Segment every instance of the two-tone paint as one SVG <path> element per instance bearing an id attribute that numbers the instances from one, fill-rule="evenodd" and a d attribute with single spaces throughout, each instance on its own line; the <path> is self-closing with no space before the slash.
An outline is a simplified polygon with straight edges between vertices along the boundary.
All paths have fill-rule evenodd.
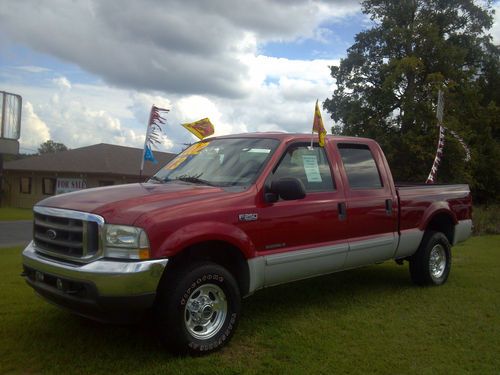
<path id="1" fill-rule="evenodd" d="M 266 202 L 265 197 L 266 185 L 273 170 L 288 147 L 295 143 L 311 142 L 311 135 L 271 133 L 231 135 L 226 138 L 249 137 L 279 139 L 280 144 L 254 184 L 242 189 L 223 188 L 182 183 L 154 184 L 134 184 L 91 189 L 45 199 L 39 206 L 86 212 L 98 215 L 107 223 L 138 226 L 145 230 L 150 242 L 152 259 L 175 259 L 187 249 L 197 245 L 214 242 L 227 244 L 245 260 L 248 270 L 245 295 L 264 287 L 388 260 L 408 258 L 416 251 L 426 230 L 444 225 L 443 231 L 452 244 L 465 239 L 471 234 L 471 196 L 467 185 L 396 186 L 383 152 L 375 141 L 363 138 L 328 136 L 325 147 L 335 188 L 333 191 L 308 193 L 304 199 L 289 201 Z M 337 146 L 340 143 L 367 145 L 376 160 L 383 187 L 375 189 L 351 189 Z"/>

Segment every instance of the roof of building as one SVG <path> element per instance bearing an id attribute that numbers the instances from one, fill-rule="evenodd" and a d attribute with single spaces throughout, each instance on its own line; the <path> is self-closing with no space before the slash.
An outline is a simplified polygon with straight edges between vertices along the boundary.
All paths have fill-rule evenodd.
<path id="1" fill-rule="evenodd" d="M 141 160 L 143 149 L 101 143 L 99 144 L 53 153 L 33 156 L 27 158 L 4 163 L 4 170 L 54 172 L 62 172 L 85 173 L 106 174 L 128 176 L 139 176 Z M 160 168 L 175 157 L 175 154 L 156 151 L 153 151 L 154 156 L 158 162 L 157 165 L 145 160 L 143 176 L 151 176 L 157 172 Z"/>

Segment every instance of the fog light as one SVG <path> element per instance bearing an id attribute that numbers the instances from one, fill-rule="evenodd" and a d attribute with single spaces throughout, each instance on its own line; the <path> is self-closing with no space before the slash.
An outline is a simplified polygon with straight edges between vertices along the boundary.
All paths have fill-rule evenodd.
<path id="1" fill-rule="evenodd" d="M 57 289 L 62 291 L 63 289 L 63 283 L 61 279 L 57 279 L 56 283 Z"/>
<path id="2" fill-rule="evenodd" d="M 36 281 L 42 282 L 44 281 L 44 277 L 43 273 L 42 273 L 38 271 L 35 272 L 35 277 Z"/>

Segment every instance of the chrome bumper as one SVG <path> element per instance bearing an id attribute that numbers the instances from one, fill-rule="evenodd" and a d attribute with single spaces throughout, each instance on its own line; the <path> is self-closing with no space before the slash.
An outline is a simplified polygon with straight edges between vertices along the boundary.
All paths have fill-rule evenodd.
<path id="1" fill-rule="evenodd" d="M 22 254 L 23 258 L 23 265 L 42 273 L 75 281 L 88 282 L 92 283 L 96 288 L 99 296 L 128 296 L 155 293 L 164 270 L 169 260 L 165 259 L 131 262 L 124 262 L 107 260 L 101 259 L 87 264 L 79 265 L 74 265 L 55 261 L 42 256 L 36 253 L 33 241 L 25 249 Z"/>
<path id="2" fill-rule="evenodd" d="M 113 322 L 127 322 L 135 317 L 139 311 L 143 311 L 153 306 L 158 286 L 169 259 L 127 262 L 100 259 L 87 264 L 75 265 L 57 261 L 38 254 L 32 241 L 25 249 L 22 254 L 23 260 L 23 275 L 27 283 L 41 296 L 50 302 L 86 317 L 102 321 Z"/>

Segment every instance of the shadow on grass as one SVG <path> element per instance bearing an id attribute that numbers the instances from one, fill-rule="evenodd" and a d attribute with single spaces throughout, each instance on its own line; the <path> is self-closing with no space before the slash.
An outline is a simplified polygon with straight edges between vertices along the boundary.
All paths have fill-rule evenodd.
<path id="1" fill-rule="evenodd" d="M 36 364 L 35 368 L 50 366 L 51 371 L 63 370 L 68 361 L 75 367 L 85 366 L 85 372 L 99 372 L 107 368 L 126 371 L 143 368 L 145 363 L 159 362 L 175 362 L 176 357 L 171 356 L 157 338 L 155 326 L 151 314 L 146 315 L 140 325 L 120 326 L 100 323 L 76 316 L 70 313 L 48 305 L 44 302 L 39 302 L 36 309 L 32 307 L 17 316 L 9 316 L 8 330 L 15 342 L 11 350 L 19 350 L 28 355 L 32 366 Z M 310 313 L 323 309 L 328 309 L 336 314 L 351 314 L 352 310 L 371 303 L 391 296 L 411 287 L 407 267 L 400 267 L 390 264 L 384 264 L 301 281 L 259 291 L 253 296 L 244 300 L 242 317 L 239 329 L 233 342 L 232 351 L 245 352 L 255 336 L 270 325 L 276 330 L 288 326 L 288 322 L 298 315 Z M 192 359 L 196 361 L 204 361 L 204 359 Z"/>

